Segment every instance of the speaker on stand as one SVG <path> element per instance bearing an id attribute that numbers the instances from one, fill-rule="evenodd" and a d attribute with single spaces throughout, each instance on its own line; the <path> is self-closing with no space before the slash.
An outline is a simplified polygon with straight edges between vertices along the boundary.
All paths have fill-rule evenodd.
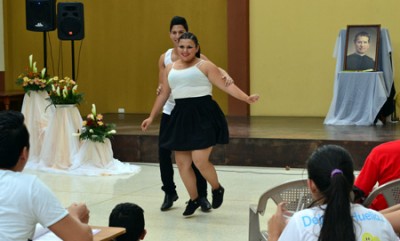
<path id="1" fill-rule="evenodd" d="M 44 60 L 44 68 L 47 68 L 47 52 L 46 31 L 52 31 L 56 29 L 56 17 L 55 4 L 56 0 L 26 0 L 26 26 L 27 30 L 32 31 L 39 32 L 43 32 Z"/>
<path id="2" fill-rule="evenodd" d="M 61 40 L 71 40 L 72 69 L 72 79 L 75 80 L 75 59 L 74 40 L 82 40 L 84 37 L 84 17 L 83 4 L 79 2 L 60 2 L 57 6 L 57 12 L 58 38 Z"/>

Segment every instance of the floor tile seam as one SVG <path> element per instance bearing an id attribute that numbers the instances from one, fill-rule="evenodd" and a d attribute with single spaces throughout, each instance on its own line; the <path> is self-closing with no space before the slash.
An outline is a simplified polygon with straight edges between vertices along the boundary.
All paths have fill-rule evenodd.
<path id="1" fill-rule="evenodd" d="M 117 195 L 122 196 L 131 195 L 136 193 L 141 192 L 144 190 L 152 189 L 157 187 L 157 188 L 161 186 L 161 183 L 156 184 L 152 185 L 151 185 L 139 188 L 139 189 L 129 191 L 129 192 L 120 193 Z"/>
<path id="2" fill-rule="evenodd" d="M 116 198 L 114 197 L 110 198 L 101 200 L 97 200 L 92 203 L 93 202 L 89 201 L 88 200 L 87 205 L 91 207 L 89 208 L 94 208 L 92 207 L 97 206 L 105 204 L 107 202 L 109 202 L 113 200 L 114 199 Z"/>
<path id="3" fill-rule="evenodd" d="M 298 168 L 294 168 L 290 170 L 291 174 L 283 168 L 280 171 L 279 168 L 272 167 L 268 170 L 264 170 L 268 168 L 269 167 L 260 167 L 260 170 L 254 171 L 252 171 L 258 167 L 240 166 L 216 165 L 214 165 L 215 169 L 219 172 L 224 172 L 229 173 L 227 172 L 239 173 L 260 174 L 272 174 L 293 175 L 301 175 L 305 173 L 305 169 Z M 142 163 L 132 162 L 133 164 L 146 166 L 153 167 L 157 167 L 160 165 L 157 163 Z M 173 166 L 174 170 L 178 170 L 178 168 L 175 163 Z M 243 168 L 239 170 L 237 170 L 239 168 Z"/>

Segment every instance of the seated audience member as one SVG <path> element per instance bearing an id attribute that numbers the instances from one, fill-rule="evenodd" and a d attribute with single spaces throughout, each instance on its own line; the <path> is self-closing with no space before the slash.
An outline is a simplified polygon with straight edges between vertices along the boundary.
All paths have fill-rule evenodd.
<path id="1" fill-rule="evenodd" d="M 372 149 L 365 162 L 360 172 L 355 181 L 355 187 L 362 191 L 364 198 L 368 196 L 373 189 L 376 184 L 381 185 L 393 180 L 400 178 L 400 139 L 395 141 L 387 142 L 379 145 Z M 382 210 L 388 207 L 387 204 L 382 195 L 378 195 L 369 208 L 376 210 Z"/>
<path id="2" fill-rule="evenodd" d="M 344 240 L 348 241 L 363 240 L 390 240 L 392 241 L 399 240 L 391 225 L 380 212 L 366 208 L 359 204 L 355 204 L 351 203 L 351 195 L 354 179 L 353 161 L 349 153 L 341 147 L 333 145 L 327 145 L 319 148 L 310 156 L 307 162 L 308 181 L 308 185 L 314 201 L 313 207 L 294 213 L 287 222 L 287 218 L 288 212 L 285 208 L 285 203 L 280 203 L 276 212 L 268 222 L 268 241 L 282 240 L 299 241 L 329 241 Z"/>
<path id="3" fill-rule="evenodd" d="M 145 228 L 144 213 L 143 209 L 137 205 L 133 203 L 121 203 L 116 205 L 110 214 L 109 219 L 109 227 L 123 227 L 126 229 L 126 233 L 120 236 L 115 239 L 117 241 L 134 241 L 143 240 L 147 232 Z"/>
<path id="4" fill-rule="evenodd" d="M 0 114 L 0 209 L 0 241 L 26 241 L 33 238 L 36 224 L 39 223 L 43 226 L 48 228 L 59 237 L 63 240 L 74 241 L 88 241 L 93 239 L 91 229 L 87 224 L 89 217 L 89 211 L 85 204 L 73 204 L 66 210 L 46 185 L 33 175 L 22 173 L 28 159 L 29 151 L 29 134 L 24 122 L 24 117 L 20 112 L 12 111 L 1 111 Z"/>

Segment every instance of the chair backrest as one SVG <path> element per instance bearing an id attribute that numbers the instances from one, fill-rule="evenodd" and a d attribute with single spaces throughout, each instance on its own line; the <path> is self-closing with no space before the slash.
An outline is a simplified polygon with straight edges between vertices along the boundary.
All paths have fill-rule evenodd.
<path id="1" fill-rule="evenodd" d="M 288 211 L 295 212 L 301 210 L 310 206 L 313 202 L 311 194 L 307 185 L 307 179 L 300 179 L 286 182 L 270 189 L 262 194 L 260 197 L 257 205 L 250 205 L 249 212 L 249 241 L 253 241 L 268 240 L 268 235 L 266 231 L 260 229 L 260 215 L 264 215 L 268 200 L 271 199 L 276 205 L 283 201 L 287 203 L 286 207 Z"/>
<path id="2" fill-rule="evenodd" d="M 271 199 L 277 204 L 284 201 L 287 203 L 286 207 L 288 211 L 292 211 L 295 212 L 303 209 L 308 207 L 312 202 L 312 198 L 311 194 L 307 185 L 307 179 L 300 179 L 286 182 L 270 189 L 261 195 L 257 207 L 257 212 L 263 215 L 265 211 L 268 200 Z"/>
<path id="3" fill-rule="evenodd" d="M 368 207 L 370 206 L 373 201 L 378 195 L 382 194 L 386 201 L 389 207 L 400 203 L 400 179 L 396 179 L 396 180 L 391 181 L 380 186 L 373 190 L 363 202 L 363 206 Z"/>

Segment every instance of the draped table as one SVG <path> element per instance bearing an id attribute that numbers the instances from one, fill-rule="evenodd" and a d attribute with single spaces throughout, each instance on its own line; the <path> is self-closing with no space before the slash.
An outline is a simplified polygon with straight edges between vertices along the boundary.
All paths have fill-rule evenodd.
<path id="1" fill-rule="evenodd" d="M 82 118 L 77 107 L 74 105 L 56 105 L 54 114 L 50 120 L 48 128 L 44 137 L 40 158 L 41 164 L 47 167 L 58 169 L 68 169 L 74 164 L 73 157 L 78 153 L 80 144 L 79 142 L 79 138 L 72 135 L 82 128 Z"/>
<path id="2" fill-rule="evenodd" d="M 29 158 L 28 162 L 39 162 L 39 158 L 41 150 L 46 129 L 47 129 L 49 120 L 54 113 L 55 109 L 53 105 L 50 105 L 50 102 L 46 99 L 50 97 L 47 92 L 48 91 L 32 91 L 25 93 L 22 106 L 21 112 L 25 118 L 25 124 L 30 134 L 30 145 Z"/>
<path id="3" fill-rule="evenodd" d="M 124 163 L 116 159 L 114 159 L 113 155 L 112 146 L 110 141 L 107 137 L 102 144 L 102 142 L 96 142 L 89 140 L 84 140 L 81 145 L 79 151 L 75 157 L 73 166 L 71 167 L 69 171 L 75 174 L 86 175 L 104 175 L 127 174 L 136 173 L 140 171 L 140 167 L 128 163 Z"/>
<path id="4" fill-rule="evenodd" d="M 54 112 L 49 121 L 48 127 L 44 136 L 39 158 L 39 162 L 35 163 L 27 163 L 27 168 L 40 170 L 49 172 L 73 175 L 87 175 L 91 176 L 106 175 L 129 174 L 135 174 L 140 172 L 140 167 L 132 164 L 122 162 L 113 158 L 113 153 L 110 140 L 106 138 L 103 143 L 89 140 L 80 141 L 77 133 L 82 127 L 82 118 L 76 105 L 56 105 Z"/>
<path id="5" fill-rule="evenodd" d="M 385 84 L 382 72 L 339 72 L 334 87 L 334 94 L 329 111 L 325 119 L 324 124 L 333 125 L 372 125 L 379 111 L 387 99 L 389 93 L 385 87 Z"/>

